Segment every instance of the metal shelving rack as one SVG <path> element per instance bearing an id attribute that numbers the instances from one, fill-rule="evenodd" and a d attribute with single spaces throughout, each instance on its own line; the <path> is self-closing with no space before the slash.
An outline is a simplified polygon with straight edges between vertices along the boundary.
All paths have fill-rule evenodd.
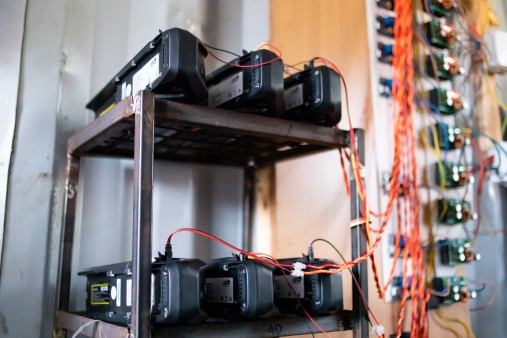
<path id="1" fill-rule="evenodd" d="M 156 98 L 151 92 L 141 91 L 135 96 L 126 98 L 109 111 L 69 138 L 66 192 L 60 251 L 55 328 L 74 331 L 91 320 L 78 313 L 69 313 L 69 303 L 72 253 L 80 161 L 83 156 L 134 157 L 134 180 L 132 302 L 131 328 L 98 322 L 85 328 L 81 333 L 91 337 L 201 337 L 274 337 L 317 332 L 317 328 L 300 317 L 277 318 L 266 320 L 226 323 L 207 322 L 199 325 L 167 327 L 152 329 L 150 325 L 150 312 L 152 212 L 153 166 L 154 159 L 225 165 L 244 168 L 245 178 L 244 229 L 246 234 L 251 233 L 255 203 L 256 179 L 256 170 L 283 160 L 327 150 L 351 146 L 348 131 L 297 122 L 173 102 Z M 353 285 L 353 310 L 345 310 L 337 315 L 316 317 L 316 321 L 327 331 L 353 330 L 353 337 L 369 337 L 368 314 L 362 304 L 356 285 Z M 352 257 L 357 258 L 367 250 L 363 223 L 351 227 Z M 361 201 L 356 189 L 355 175 L 351 175 L 351 219 L 357 219 L 362 216 Z M 352 269 L 363 291 L 367 296 L 367 265 L 365 261 Z M 356 145 L 360 162 L 364 166 L 364 131 L 356 128 Z"/>

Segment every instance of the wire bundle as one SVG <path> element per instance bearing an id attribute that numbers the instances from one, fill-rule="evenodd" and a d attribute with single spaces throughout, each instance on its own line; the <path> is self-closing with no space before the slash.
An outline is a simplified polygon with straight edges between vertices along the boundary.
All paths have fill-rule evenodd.
<path id="1" fill-rule="evenodd" d="M 402 296 L 399 317 L 397 325 L 397 337 L 401 337 L 407 301 L 410 295 L 412 302 L 412 314 L 411 337 L 428 337 L 426 310 L 426 304 L 429 298 L 429 293 L 426 289 L 426 270 L 420 234 L 419 213 L 419 198 L 417 182 L 417 172 L 416 149 L 414 127 L 414 80 L 413 47 L 412 42 L 413 34 L 411 1 L 396 1 L 394 10 L 396 17 L 394 29 L 393 89 L 393 98 L 395 133 L 395 167 L 399 163 L 401 167 L 398 171 L 392 170 L 392 181 L 396 183 L 392 188 L 403 192 L 403 196 L 398 196 L 397 203 L 397 211 L 398 233 L 396 237 L 397 249 L 402 251 L 403 267 Z M 399 249 L 399 240 L 403 233 L 406 243 L 403 249 Z M 410 286 L 408 275 L 411 271 Z"/>

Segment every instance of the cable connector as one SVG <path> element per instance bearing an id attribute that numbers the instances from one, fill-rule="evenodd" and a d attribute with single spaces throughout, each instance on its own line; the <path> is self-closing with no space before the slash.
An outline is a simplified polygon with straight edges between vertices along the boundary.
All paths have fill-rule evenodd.
<path id="1" fill-rule="evenodd" d="M 165 249 L 165 257 L 167 261 L 171 261 L 173 256 L 172 249 L 172 245 L 170 244 L 166 244 Z"/>
<path id="2" fill-rule="evenodd" d="M 378 325 L 373 325 L 371 328 L 373 333 L 380 337 L 384 335 L 385 333 L 385 328 L 380 324 Z"/>
<path id="3" fill-rule="evenodd" d="M 297 277 L 303 277 L 304 275 L 304 271 L 302 270 L 306 269 L 306 265 L 302 263 L 298 262 L 293 263 L 293 269 L 291 272 L 291 275 Z"/>

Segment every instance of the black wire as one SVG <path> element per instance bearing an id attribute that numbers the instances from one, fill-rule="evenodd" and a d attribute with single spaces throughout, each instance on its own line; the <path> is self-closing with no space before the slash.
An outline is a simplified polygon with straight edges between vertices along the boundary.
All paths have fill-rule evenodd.
<path id="1" fill-rule="evenodd" d="M 287 286 L 288 286 L 294 297 L 301 308 L 303 308 L 304 311 L 307 311 L 306 310 L 300 300 L 298 294 L 295 290 L 292 285 L 287 278 L 286 273 L 284 270 L 281 270 Z M 313 338 L 315 338 L 315 336 L 310 325 L 310 320 L 306 314 L 305 315 L 306 323 L 308 327 L 309 331 Z"/>
<path id="2" fill-rule="evenodd" d="M 340 257 L 343 261 L 344 263 L 347 262 L 347 261 L 338 249 L 329 241 L 325 239 L 321 238 L 316 238 L 318 239 L 315 239 L 311 242 L 310 247 L 312 247 L 315 242 L 321 241 L 326 243 L 331 246 L 334 250 Z M 356 277 L 353 273 L 351 269 L 351 268 L 346 269 L 349 271 L 358 289 L 362 289 L 361 288 L 358 281 Z M 361 296 L 361 299 L 365 308 L 367 311 L 367 307 L 365 303 L 365 298 L 364 300 Z M 371 326 L 373 326 L 373 324 L 371 321 L 370 316 L 368 316 L 368 320 Z"/>
<path id="3" fill-rule="evenodd" d="M 203 44 L 205 43 L 202 44 L 208 48 L 219 51 L 230 54 L 237 57 L 241 57 L 241 55 L 235 53 L 227 50 L 211 46 L 207 44 Z"/>

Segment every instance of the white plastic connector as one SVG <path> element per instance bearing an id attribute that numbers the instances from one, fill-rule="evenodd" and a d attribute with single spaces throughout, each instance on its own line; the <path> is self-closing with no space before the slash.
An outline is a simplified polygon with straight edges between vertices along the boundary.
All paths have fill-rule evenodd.
<path id="1" fill-rule="evenodd" d="M 304 272 L 301 270 L 299 270 L 295 269 L 291 271 L 291 276 L 298 277 L 302 277 L 304 276 Z"/>
<path id="2" fill-rule="evenodd" d="M 373 325 L 372 328 L 372 332 L 378 336 L 383 336 L 385 333 L 385 328 L 381 325 Z"/>
<path id="3" fill-rule="evenodd" d="M 306 269 L 306 265 L 302 263 L 298 262 L 293 263 L 293 269 L 291 272 L 291 275 L 297 277 L 303 277 L 304 275 L 304 271 L 302 270 Z"/>
<path id="4" fill-rule="evenodd" d="M 302 270 L 306 269 L 306 265 L 303 263 L 299 262 L 295 262 L 294 264 L 293 262 L 293 268 L 296 270 Z"/>

